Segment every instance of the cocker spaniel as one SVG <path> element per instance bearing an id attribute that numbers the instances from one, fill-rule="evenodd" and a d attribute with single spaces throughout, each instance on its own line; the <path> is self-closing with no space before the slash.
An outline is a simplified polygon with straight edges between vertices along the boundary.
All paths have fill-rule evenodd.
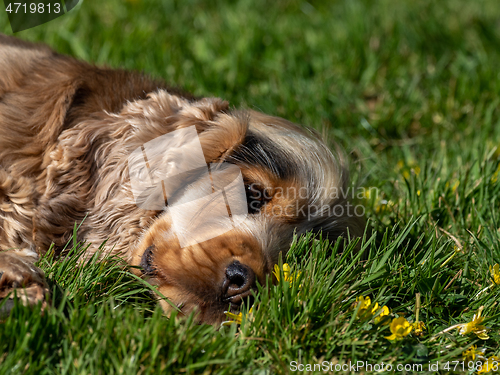
<path id="1" fill-rule="evenodd" d="M 253 293 L 257 282 L 264 283 L 281 254 L 286 254 L 294 234 L 316 231 L 333 240 L 340 236 L 361 234 L 362 222 L 349 208 L 349 201 L 341 191 L 347 188 L 348 176 L 343 158 L 333 153 L 314 133 L 282 119 L 251 110 L 235 110 L 226 101 L 216 98 L 196 98 L 137 73 L 101 68 L 56 53 L 47 47 L 0 35 L 0 300 L 16 293 L 26 303 L 33 304 L 47 298 L 48 291 L 43 272 L 34 265 L 39 255 L 45 253 L 52 244 L 59 253 L 72 235 L 75 223 L 82 223 L 77 238 L 91 244 L 87 252 L 90 257 L 105 240 L 111 251 L 124 259 L 170 301 L 159 301 L 167 314 L 175 305 L 184 315 L 196 310 L 199 321 L 215 324 L 224 319 L 224 310 L 237 310 L 244 299 Z"/>

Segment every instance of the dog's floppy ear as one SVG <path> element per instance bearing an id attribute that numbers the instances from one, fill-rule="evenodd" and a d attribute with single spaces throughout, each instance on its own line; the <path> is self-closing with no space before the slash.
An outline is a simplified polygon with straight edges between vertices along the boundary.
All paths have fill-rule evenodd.
<path id="1" fill-rule="evenodd" d="M 126 119 L 127 123 L 131 125 L 135 134 L 135 139 L 132 147 L 139 147 L 145 143 L 172 131 L 192 126 L 196 127 L 205 158 L 207 163 L 215 162 L 221 160 L 244 140 L 248 126 L 248 117 L 241 113 L 232 113 L 228 111 L 229 103 L 218 98 L 206 98 L 196 101 L 184 99 L 176 95 L 171 95 L 165 89 L 149 94 L 147 99 L 129 103 L 124 109 L 119 116 Z"/>

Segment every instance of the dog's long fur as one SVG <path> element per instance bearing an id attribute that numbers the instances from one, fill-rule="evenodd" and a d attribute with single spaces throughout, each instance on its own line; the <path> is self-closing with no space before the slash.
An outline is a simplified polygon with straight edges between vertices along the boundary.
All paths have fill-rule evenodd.
<path id="1" fill-rule="evenodd" d="M 90 243 L 89 256 L 104 242 L 132 265 L 143 266 L 143 275 L 185 313 L 197 309 L 200 321 L 219 323 L 230 302 L 236 308 L 248 291 L 228 286 L 229 264 L 237 264 L 235 273 L 254 274 L 248 278 L 264 282 L 281 253 L 286 253 L 294 232 L 321 231 L 332 240 L 349 232 L 353 236 L 361 235 L 362 221 L 343 210 L 349 202 L 340 195 L 332 197 L 332 189 L 346 189 L 348 176 L 343 159 L 334 155 L 316 135 L 283 119 L 248 110 L 244 111 L 230 109 L 228 103 L 218 98 L 197 99 L 137 73 L 99 68 L 55 53 L 47 47 L 0 35 L 0 252 L 0 298 L 7 296 L 13 289 L 26 287 L 24 297 L 30 304 L 43 299 L 46 289 L 43 273 L 34 266 L 38 254 L 44 254 L 53 242 L 60 251 L 73 233 L 74 224 L 83 222 L 78 236 Z M 172 230 L 171 218 L 164 211 L 146 211 L 138 207 L 132 195 L 127 163 L 128 157 L 136 148 L 166 133 L 195 125 L 207 163 L 231 162 L 240 168 L 247 188 L 258 192 L 258 208 L 238 227 L 220 236 L 182 249 Z M 275 194 L 288 189 L 307 192 L 306 196 Z M 190 194 L 197 184 L 193 184 L 180 194 Z M 342 208 L 343 213 L 336 216 L 330 208 Z M 285 207 L 305 207 L 306 211 L 290 210 Z M 309 215 L 306 207 L 321 207 Z M 163 301 L 163 306 L 167 312 L 171 306 Z"/>

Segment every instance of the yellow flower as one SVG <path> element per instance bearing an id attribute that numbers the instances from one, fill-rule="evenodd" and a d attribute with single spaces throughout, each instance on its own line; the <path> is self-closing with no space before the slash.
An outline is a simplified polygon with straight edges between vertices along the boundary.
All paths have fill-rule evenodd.
<path id="1" fill-rule="evenodd" d="M 395 206 L 394 202 L 390 200 L 382 199 L 379 195 L 379 193 L 377 189 L 374 194 L 372 194 L 372 188 L 370 188 L 365 190 L 363 194 L 363 198 L 371 201 L 376 212 L 378 213 L 385 212 L 385 211 L 390 209 Z"/>
<path id="2" fill-rule="evenodd" d="M 476 357 L 476 351 L 477 347 L 476 345 L 472 345 L 471 347 L 462 353 L 463 359 L 465 362 L 474 361 Z"/>
<path id="3" fill-rule="evenodd" d="M 484 319 L 481 314 L 483 307 L 480 307 L 477 314 L 474 315 L 472 321 L 467 323 L 457 325 L 457 328 L 459 328 L 459 334 L 464 335 L 471 333 L 476 334 L 479 338 L 486 341 L 489 337 L 486 332 L 487 330 L 485 326 L 481 324 Z"/>
<path id="4" fill-rule="evenodd" d="M 290 284 L 290 288 L 292 284 L 292 283 L 297 280 L 297 279 L 300 275 L 300 271 L 299 271 L 295 273 L 290 273 L 291 269 L 288 263 L 284 263 L 282 266 L 283 279 Z M 279 266 L 275 263 L 273 273 L 278 281 L 280 281 L 280 270 Z"/>
<path id="5" fill-rule="evenodd" d="M 243 312 L 240 312 L 237 314 L 232 313 L 228 311 L 225 311 L 224 313 L 230 320 L 223 322 L 222 325 L 227 325 L 236 324 L 241 325 L 243 316 L 242 313 Z M 253 310 L 253 307 L 251 307 L 247 315 L 248 315 L 252 314 Z"/>
<path id="6" fill-rule="evenodd" d="M 499 265 L 498 263 L 491 267 L 490 265 L 489 269 L 492 277 L 492 281 L 497 285 L 500 285 L 500 272 Z"/>
<path id="7" fill-rule="evenodd" d="M 376 303 L 373 307 L 372 305 L 370 297 L 366 297 L 360 296 L 356 298 L 356 302 L 358 303 L 356 306 L 360 305 L 356 317 L 362 319 L 366 319 L 370 318 L 373 314 L 373 310 L 377 311 L 378 307 L 378 303 Z"/>
<path id="8" fill-rule="evenodd" d="M 382 306 L 380 314 L 374 318 L 375 323 L 378 324 L 382 321 L 382 322 L 386 320 L 388 317 L 390 313 L 390 311 L 388 307 L 386 306 Z"/>
<path id="9" fill-rule="evenodd" d="M 378 200 L 375 204 L 375 209 L 376 213 L 382 213 L 387 211 L 395 206 L 395 204 L 393 201 L 389 200 L 381 199 L 382 200 Z"/>
<path id="10" fill-rule="evenodd" d="M 450 184 L 450 181 L 447 181 L 445 185 L 446 190 L 447 189 L 451 187 L 452 193 L 455 193 L 457 189 L 460 184 L 460 181 L 455 179 L 452 179 L 453 184 Z"/>
<path id="11" fill-rule="evenodd" d="M 363 198 L 365 199 L 369 199 L 371 198 L 371 194 L 370 189 L 365 189 L 363 193 Z"/>
<path id="12" fill-rule="evenodd" d="M 370 297 L 360 296 L 356 298 L 357 305 L 356 303 L 356 309 L 360 304 L 356 317 L 362 320 L 369 319 L 375 315 L 381 310 L 380 314 L 374 318 L 375 323 L 377 324 L 384 320 L 388 316 L 390 312 L 388 307 L 386 306 L 379 307 L 379 303 L 372 303 Z"/>
<path id="13" fill-rule="evenodd" d="M 486 373 L 492 371 L 497 372 L 500 368 L 500 358 L 496 356 L 492 356 L 482 363 L 482 366 L 480 370 L 478 370 L 478 373 Z"/>
<path id="14" fill-rule="evenodd" d="M 356 297 L 356 302 L 360 303 L 361 305 L 360 310 L 364 309 L 364 310 L 368 309 L 371 305 L 371 301 L 370 297 L 366 297 L 360 296 L 358 297 Z"/>
<path id="15" fill-rule="evenodd" d="M 408 180 L 409 180 L 410 176 L 410 171 L 413 170 L 415 174 L 415 175 L 419 175 L 421 170 L 419 166 L 417 165 L 415 161 L 411 160 L 406 164 L 403 160 L 399 160 L 396 165 L 395 170 L 397 172 L 401 172 L 404 178 Z"/>
<path id="16" fill-rule="evenodd" d="M 405 164 L 403 160 L 399 160 L 396 165 L 396 166 L 395 170 L 397 171 L 401 170 L 404 166 Z"/>
<path id="17" fill-rule="evenodd" d="M 412 327 L 414 330 L 414 334 L 418 336 L 422 336 L 423 335 L 423 331 L 427 329 L 426 328 L 425 325 L 423 321 L 420 321 L 412 323 Z"/>
<path id="18" fill-rule="evenodd" d="M 391 340 L 401 340 L 411 332 L 413 327 L 412 326 L 404 317 L 401 317 L 393 319 L 390 325 L 391 335 L 386 337 L 386 339 Z"/>
<path id="19" fill-rule="evenodd" d="M 367 316 L 367 318 L 369 318 L 376 314 L 379 309 L 379 305 L 378 303 L 374 303 L 366 310 Z"/>
<path id="20" fill-rule="evenodd" d="M 462 353 L 463 359 L 466 362 L 473 361 L 477 358 L 481 358 L 482 360 L 485 350 L 484 348 L 477 350 L 477 346 L 476 345 L 472 345 L 471 347 Z"/>
<path id="21" fill-rule="evenodd" d="M 284 280 L 287 282 L 290 276 L 290 271 L 291 269 L 288 263 L 284 263 L 282 267 Z M 279 280 L 280 274 L 278 265 L 275 265 L 274 267 L 275 277 L 276 275 L 278 282 Z"/>

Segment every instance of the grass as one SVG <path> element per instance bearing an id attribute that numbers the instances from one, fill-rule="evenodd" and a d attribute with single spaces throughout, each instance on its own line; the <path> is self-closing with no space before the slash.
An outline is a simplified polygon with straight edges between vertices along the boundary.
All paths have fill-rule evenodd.
<path id="1" fill-rule="evenodd" d="M 485 356 L 500 355 L 500 286 L 492 284 L 489 267 L 500 262 L 499 202 L 500 140 L 500 8 L 495 0 L 341 1 L 324 2 L 243 0 L 234 2 L 108 0 L 104 2 L 84 1 L 78 9 L 47 24 L 16 34 L 24 39 L 48 43 L 62 53 L 109 66 L 141 70 L 203 96 L 220 96 L 236 106 L 247 106 L 317 128 L 328 140 L 340 143 L 349 152 L 355 184 L 379 189 L 362 202 L 371 226 L 362 242 L 369 258 L 361 262 L 350 246 L 341 256 L 335 244 L 308 237 L 295 240 L 285 261 L 301 272 L 298 281 L 261 289 L 252 314 L 245 314 L 240 329 L 234 325 L 217 330 L 188 320 L 166 319 L 147 291 L 149 287 L 124 271 L 119 260 L 92 261 L 84 273 L 72 257 L 56 263 L 49 256 L 40 262 L 54 288 L 53 308 L 42 313 L 19 306 L 0 325 L 0 374 L 129 374 L 184 373 L 259 374 L 292 372 L 291 361 L 311 364 L 360 362 L 415 365 L 439 362 L 443 372 L 447 361 L 462 360 L 462 352 L 472 345 L 485 349 Z M 402 316 L 414 323 L 417 312 L 427 328 L 422 336 L 411 334 L 396 342 L 387 341 L 390 326 L 356 318 L 358 296 L 370 296 L 372 302 L 390 307 L 391 317 Z M 490 338 L 482 341 L 473 333 L 461 336 L 456 329 L 438 335 L 449 326 L 470 321 L 481 306 Z M 4 10 L 0 4 L 0 31 L 11 33 Z M 82 251 L 80 243 L 72 251 Z"/>

